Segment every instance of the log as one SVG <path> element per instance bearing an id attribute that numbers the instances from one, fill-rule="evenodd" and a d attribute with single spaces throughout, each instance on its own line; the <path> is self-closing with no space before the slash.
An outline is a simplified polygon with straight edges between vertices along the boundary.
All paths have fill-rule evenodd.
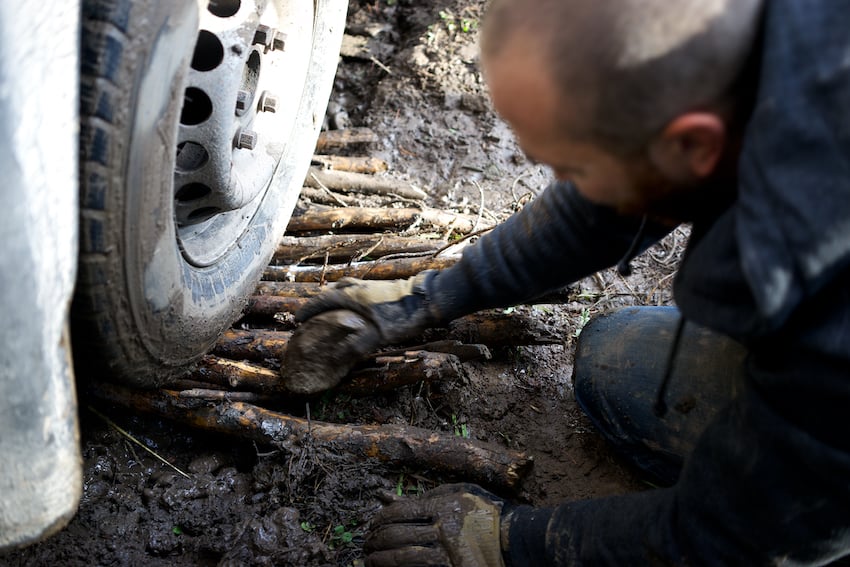
<path id="1" fill-rule="evenodd" d="M 315 188 L 325 188 L 349 193 L 353 192 L 371 195 L 397 196 L 407 199 L 418 200 L 423 200 L 428 197 L 426 193 L 407 182 L 386 177 L 345 171 L 326 170 L 316 167 L 310 167 L 303 186 Z"/>
<path id="2" fill-rule="evenodd" d="M 475 216 L 447 212 L 435 209 L 399 208 L 348 207 L 322 210 L 310 210 L 292 217 L 286 230 L 287 234 L 321 231 L 381 231 L 389 229 L 441 229 L 458 234 L 465 234 L 490 225 L 487 220 L 480 220 Z"/>
<path id="3" fill-rule="evenodd" d="M 284 331 L 260 330 L 243 330 L 229 329 L 222 334 L 212 349 L 213 354 L 226 358 L 238 360 L 262 361 L 269 358 L 278 359 L 282 357 L 292 333 Z"/>
<path id="4" fill-rule="evenodd" d="M 326 287 L 314 282 L 289 282 L 261 281 L 255 291 L 255 295 L 267 295 L 281 297 L 304 298 L 314 297 L 326 289 Z"/>
<path id="5" fill-rule="evenodd" d="M 457 357 L 460 361 L 464 362 L 476 360 L 490 360 L 492 356 L 489 350 L 485 345 L 479 344 L 465 344 L 457 340 L 441 340 L 396 350 L 382 352 L 381 356 L 388 357 L 400 355 L 410 351 L 427 351 L 437 353 L 442 353 L 451 354 Z"/>
<path id="6" fill-rule="evenodd" d="M 475 440 L 405 425 L 342 425 L 304 419 L 272 411 L 247 403 L 222 400 L 218 402 L 191 398 L 181 398 L 177 391 L 137 391 L 104 383 L 91 394 L 104 401 L 133 410 L 171 419 L 202 429 L 269 444 L 290 453 L 297 452 L 306 446 L 317 447 L 335 453 L 344 452 L 362 459 L 465 479 L 496 489 L 516 490 L 520 482 L 533 466 L 533 459 L 526 454 Z"/>
<path id="7" fill-rule="evenodd" d="M 284 297 L 265 295 L 262 296 L 256 295 L 250 297 L 246 306 L 243 311 L 243 315 L 250 315 L 268 318 L 274 317 L 279 313 L 295 313 L 309 301 L 309 298 L 304 298 Z"/>
<path id="8" fill-rule="evenodd" d="M 405 237 L 388 234 L 344 234 L 342 235 L 325 235 L 309 237 L 283 236 L 280 241 L 273 257 L 273 262 L 277 264 L 287 263 L 296 264 L 308 261 L 324 261 L 326 256 L 329 261 L 358 261 L 365 257 L 378 258 L 395 254 L 423 253 L 434 252 L 446 246 L 448 241 L 437 238 Z"/>
<path id="9" fill-rule="evenodd" d="M 205 355 L 202 359 L 197 368 L 188 378 L 194 381 L 208 383 L 220 387 L 253 392 L 266 393 L 281 392 L 283 389 L 282 380 L 278 371 L 247 362 L 239 362 L 211 355 Z"/>
<path id="10" fill-rule="evenodd" d="M 378 355 L 350 374 L 338 388 L 340 392 L 352 395 L 369 395 L 379 392 L 387 392 L 410 384 L 443 380 L 458 380 L 464 375 L 459 359 L 454 354 L 422 351 L 407 351 L 401 356 Z M 235 361 L 207 354 L 202 360 L 196 371 L 188 376 L 195 389 L 205 383 L 207 388 L 213 387 L 268 394 L 285 392 L 279 372 L 251 362 Z"/>
<path id="11" fill-rule="evenodd" d="M 390 356 L 382 355 L 375 358 L 374 362 L 377 366 L 355 370 L 349 380 L 340 385 L 340 391 L 350 395 L 363 396 L 392 391 L 400 387 L 421 382 L 450 381 L 457 381 L 465 375 L 459 359 L 454 354 L 422 351 L 408 351 L 400 355 Z"/>
<path id="12" fill-rule="evenodd" d="M 507 313 L 492 310 L 477 313 L 459 318 L 450 323 L 447 337 L 466 343 L 479 343 L 494 347 L 560 344 L 564 342 L 564 337 L 559 333 L 564 329 L 554 329 L 544 323 L 537 317 L 531 316 L 518 312 Z M 429 335 L 435 331 L 429 331 L 425 336 Z"/>
<path id="13" fill-rule="evenodd" d="M 261 281 L 255 292 L 256 295 L 271 295 L 283 297 L 304 298 L 314 297 L 328 288 L 316 282 L 291 282 Z M 564 289 L 554 291 L 524 303 L 526 305 L 555 304 L 565 304 L 574 301 L 575 298 L 569 288 L 562 288 Z"/>
<path id="14" fill-rule="evenodd" d="M 453 266 L 460 258 L 459 254 L 445 257 L 405 258 L 367 262 L 360 262 L 346 265 L 310 266 L 267 266 L 262 279 L 273 281 L 318 282 L 333 282 L 348 276 L 361 279 L 380 280 L 409 278 L 425 270 L 433 269 L 440 270 Z"/>
<path id="15" fill-rule="evenodd" d="M 328 190 L 311 188 L 307 187 L 302 187 L 300 194 L 300 196 L 309 200 L 313 204 L 328 205 L 338 207 L 347 207 L 349 204 L 341 199 L 342 195 L 337 195 Z"/>
<path id="16" fill-rule="evenodd" d="M 368 128 L 350 128 L 348 129 L 323 131 L 319 135 L 315 149 L 315 153 L 319 154 L 341 150 L 353 145 L 371 144 L 380 141 L 375 132 Z"/>
<path id="17" fill-rule="evenodd" d="M 292 334 L 291 332 L 266 330 L 242 330 L 230 329 L 221 336 L 212 350 L 214 355 L 235 360 L 262 362 L 270 358 L 281 359 Z M 450 354 L 456 357 L 462 362 L 491 358 L 491 354 L 485 345 L 477 344 L 464 344 L 457 340 L 442 340 L 395 350 L 380 352 L 373 356 L 382 358 L 404 356 L 411 352 L 424 351 L 440 354 Z M 199 388 L 201 383 L 195 382 L 190 388 Z"/>
<path id="18" fill-rule="evenodd" d="M 480 344 L 492 347 L 560 344 L 564 342 L 561 329 L 554 329 L 532 315 L 515 312 L 508 314 L 497 311 L 484 311 L 456 319 L 450 323 L 448 329 L 432 329 L 426 332 L 423 338 L 427 341 L 438 338 L 460 342 L 464 344 Z M 251 296 L 244 314 L 262 317 L 273 317 L 279 313 L 292 313 L 302 307 L 310 299 L 268 296 Z"/>
<path id="19" fill-rule="evenodd" d="M 312 163 L 331 170 L 373 174 L 388 171 L 388 164 L 383 160 L 372 157 L 355 157 L 331 155 L 314 155 L 312 159 Z"/>

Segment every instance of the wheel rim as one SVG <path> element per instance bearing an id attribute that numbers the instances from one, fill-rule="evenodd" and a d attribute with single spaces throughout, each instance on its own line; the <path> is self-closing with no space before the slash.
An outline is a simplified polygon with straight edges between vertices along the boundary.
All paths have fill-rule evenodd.
<path id="1" fill-rule="evenodd" d="M 200 267 L 212 265 L 234 245 L 249 225 L 266 192 L 283 155 L 288 134 L 294 127 L 310 61 L 314 12 L 313 3 L 297 1 L 212 0 L 200 16 L 200 28 L 187 79 L 178 131 L 174 177 L 174 210 L 180 251 L 188 263 Z"/>

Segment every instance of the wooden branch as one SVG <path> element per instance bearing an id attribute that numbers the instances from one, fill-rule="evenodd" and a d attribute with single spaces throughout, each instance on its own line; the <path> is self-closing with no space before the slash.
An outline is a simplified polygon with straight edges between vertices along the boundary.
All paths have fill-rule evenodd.
<path id="1" fill-rule="evenodd" d="M 421 230 L 429 228 L 448 230 L 458 234 L 463 234 L 491 225 L 485 220 L 480 221 L 476 216 L 445 212 L 435 209 L 347 207 L 321 210 L 310 210 L 292 217 L 286 230 L 287 234 L 321 231 L 381 231 L 389 229 L 409 229 L 413 227 Z M 476 227 L 476 223 L 482 225 Z"/>
<path id="2" fill-rule="evenodd" d="M 316 144 L 315 153 L 326 153 L 341 150 L 353 145 L 370 144 L 378 142 L 379 139 L 375 132 L 367 128 L 351 128 L 349 129 L 324 131 L 320 133 Z"/>
<path id="3" fill-rule="evenodd" d="M 442 380 L 460 380 L 464 375 L 459 359 L 452 353 L 420 351 L 405 351 L 400 355 L 377 355 L 354 371 L 339 385 L 338 391 L 352 395 L 369 395 L 393 390 L 409 384 Z M 210 355 L 203 358 L 196 371 L 188 376 L 193 388 L 213 387 L 269 394 L 286 392 L 278 371 L 251 362 L 237 361 Z"/>
<path id="4" fill-rule="evenodd" d="M 281 297 L 304 298 L 314 297 L 328 288 L 315 282 L 291 282 L 261 281 L 255 291 L 255 295 L 265 295 Z"/>
<path id="5" fill-rule="evenodd" d="M 212 351 L 214 355 L 236 360 L 262 361 L 269 358 L 278 359 L 282 357 L 292 333 L 283 331 L 261 330 L 253 330 L 249 331 L 243 330 L 229 329 L 223 333 L 216 343 Z"/>
<path id="6" fill-rule="evenodd" d="M 293 282 L 261 281 L 255 291 L 255 295 L 272 295 L 282 297 L 305 298 L 314 297 L 324 291 L 327 287 L 316 282 Z M 524 303 L 526 305 L 553 304 L 563 304 L 571 302 L 575 300 L 569 288 L 564 288 L 549 293 Z"/>
<path id="7" fill-rule="evenodd" d="M 326 170 L 316 167 L 311 167 L 304 182 L 304 187 L 323 188 L 345 192 L 353 192 L 374 195 L 395 195 L 403 198 L 415 200 L 423 200 L 427 197 L 426 193 L 407 182 L 381 176 L 342 171 Z"/>
<path id="8" fill-rule="evenodd" d="M 328 205 L 338 207 L 342 206 L 347 208 L 348 204 L 341 200 L 342 195 L 337 195 L 328 190 L 311 188 L 309 187 L 302 187 L 300 194 L 300 197 L 308 199 L 313 204 Z"/>
<path id="9" fill-rule="evenodd" d="M 388 164 L 383 160 L 372 157 L 356 157 L 329 155 L 314 155 L 312 159 L 312 163 L 331 170 L 370 174 L 381 173 L 388 170 Z"/>
<path id="10" fill-rule="evenodd" d="M 563 336 L 556 330 L 542 322 L 539 318 L 530 316 L 519 312 L 507 313 L 492 310 L 477 313 L 459 318 L 450 323 L 448 337 L 466 343 L 479 343 L 494 347 L 507 346 L 559 344 L 564 342 Z M 425 335 L 430 336 L 432 331 Z"/>
<path id="11" fill-rule="evenodd" d="M 251 315 L 270 318 L 279 313 L 295 313 L 306 304 L 309 298 L 299 298 L 255 295 L 250 297 L 246 306 L 243 311 L 243 315 Z"/>
<path id="12" fill-rule="evenodd" d="M 279 372 L 256 364 L 245 362 L 239 362 L 211 355 L 205 355 L 197 368 L 188 378 L 193 381 L 204 382 L 221 387 L 261 393 L 279 393 L 283 391 L 283 384 Z"/>
<path id="13" fill-rule="evenodd" d="M 265 409 L 242 402 L 223 401 L 213 402 L 203 399 L 183 398 L 175 391 L 136 391 L 104 383 L 92 393 L 102 400 L 136 411 L 144 412 L 171 419 L 199 428 L 270 444 L 288 452 L 298 451 L 305 445 L 318 446 L 328 451 L 347 453 L 363 459 L 466 479 L 493 488 L 514 490 L 533 465 L 533 459 L 525 454 L 491 444 L 430 430 L 400 425 L 341 425 L 303 419 Z"/>
<path id="14" fill-rule="evenodd" d="M 432 269 L 440 270 L 453 266 L 461 257 L 456 255 L 443 257 L 405 258 L 367 262 L 360 262 L 349 265 L 305 266 L 267 266 L 262 279 L 274 281 L 317 282 L 333 282 L 345 277 L 352 277 L 361 279 L 380 280 L 409 278 L 425 270 Z"/>
<path id="15" fill-rule="evenodd" d="M 285 236 L 281 238 L 273 258 L 274 263 L 300 263 L 310 260 L 324 261 L 326 253 L 329 261 L 360 261 L 363 257 L 378 258 L 393 254 L 434 252 L 446 246 L 447 242 L 438 238 L 404 237 L 388 234 L 345 234 L 341 235 L 326 235 L 306 237 Z"/>
<path id="16" fill-rule="evenodd" d="M 451 354 L 457 357 L 460 361 L 465 362 L 475 360 L 490 360 L 492 356 L 489 350 L 485 345 L 479 344 L 465 344 L 457 340 L 440 340 L 396 350 L 382 352 L 381 356 L 389 357 L 401 355 L 410 351 L 427 351 L 431 352 Z"/>
<path id="17" fill-rule="evenodd" d="M 408 351 L 400 355 L 390 356 L 382 355 L 375 358 L 374 362 L 377 366 L 364 368 L 354 371 L 350 379 L 340 385 L 340 391 L 352 395 L 367 395 L 391 391 L 403 386 L 423 382 L 446 381 L 457 381 L 465 375 L 459 359 L 454 354 L 420 351 Z"/>

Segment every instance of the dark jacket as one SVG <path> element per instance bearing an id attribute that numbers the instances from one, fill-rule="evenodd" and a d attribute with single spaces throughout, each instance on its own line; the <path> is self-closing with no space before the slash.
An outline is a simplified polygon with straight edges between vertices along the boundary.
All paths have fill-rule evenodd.
<path id="1" fill-rule="evenodd" d="M 704 565 L 820 564 L 850 552 L 850 264 L 850 0 L 770 0 L 766 2 L 758 91 L 740 154 L 737 199 L 716 214 L 696 222 L 674 286 L 675 299 L 685 317 L 740 340 L 749 348 L 745 391 L 706 429 L 675 486 L 623 496 L 568 503 L 551 510 L 529 511 L 528 525 L 541 530 L 541 546 L 527 564 L 599 565 L 683 564 Z M 466 251 L 461 262 L 432 280 L 431 294 L 442 313 L 451 318 L 479 309 L 519 303 L 613 265 L 625 254 L 640 222 L 587 202 L 568 184 L 554 184 L 535 201 Z M 643 247 L 663 236 L 665 230 L 650 226 Z"/>

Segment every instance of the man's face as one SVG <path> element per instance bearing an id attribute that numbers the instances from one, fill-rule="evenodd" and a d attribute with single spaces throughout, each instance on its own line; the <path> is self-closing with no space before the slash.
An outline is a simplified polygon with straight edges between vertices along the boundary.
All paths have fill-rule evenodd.
<path id="1" fill-rule="evenodd" d="M 626 158 L 616 155 L 593 143 L 572 138 L 560 125 L 578 105 L 559 94 L 535 49 L 526 43 L 515 41 L 492 60 L 485 58 L 484 65 L 494 105 L 499 114 L 511 125 L 520 145 L 530 159 L 550 166 L 558 179 L 572 182 L 580 193 L 590 201 L 612 207 L 624 214 L 654 214 L 660 217 L 672 216 L 664 201 L 680 190 L 661 176 L 645 157 Z M 577 124 L 583 117 L 575 116 Z"/>

